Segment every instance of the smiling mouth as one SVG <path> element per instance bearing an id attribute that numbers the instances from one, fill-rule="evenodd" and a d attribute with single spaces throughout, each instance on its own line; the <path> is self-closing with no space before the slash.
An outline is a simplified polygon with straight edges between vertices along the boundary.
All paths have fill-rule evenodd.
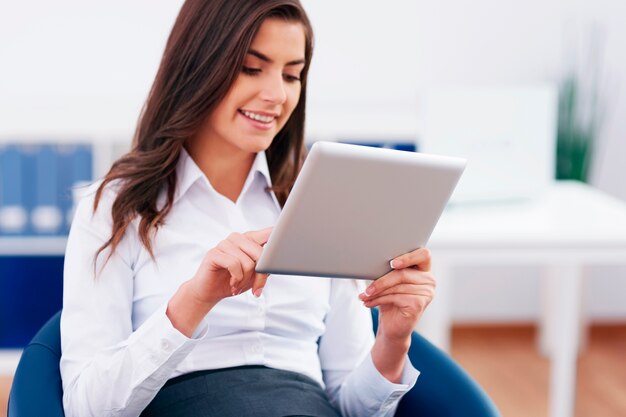
<path id="1" fill-rule="evenodd" d="M 246 117 L 252 120 L 263 123 L 270 123 L 276 119 L 276 116 L 272 115 L 262 114 L 240 109 L 239 112 Z"/>

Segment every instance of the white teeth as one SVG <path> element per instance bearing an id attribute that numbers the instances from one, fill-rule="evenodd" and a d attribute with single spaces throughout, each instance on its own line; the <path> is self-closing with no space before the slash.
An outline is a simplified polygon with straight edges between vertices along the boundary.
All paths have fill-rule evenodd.
<path id="1" fill-rule="evenodd" d="M 268 123 L 272 121 L 276 117 L 272 116 L 263 115 L 243 110 L 241 112 L 247 117 L 251 119 L 265 123 Z"/>

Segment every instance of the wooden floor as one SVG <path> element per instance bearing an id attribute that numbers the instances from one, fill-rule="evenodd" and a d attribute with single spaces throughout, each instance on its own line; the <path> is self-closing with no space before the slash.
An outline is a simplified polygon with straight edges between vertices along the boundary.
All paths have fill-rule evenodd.
<path id="1" fill-rule="evenodd" d="M 548 361 L 538 354 L 535 347 L 535 330 L 532 326 L 502 327 L 485 326 L 481 327 L 454 327 L 452 355 L 483 387 L 494 400 L 504 417 L 547 417 Z M 590 332 L 589 343 L 579 361 L 576 412 L 576 417 L 626 417 L 626 325 L 620 326 L 593 326 Z M 10 378 L 0 377 L 0 417 L 6 417 L 6 405 L 11 382 Z"/>
<path id="2" fill-rule="evenodd" d="M 6 417 L 8 400 L 8 395 L 10 388 L 11 383 L 11 379 L 7 377 L 0 376 L 0 417 Z"/>
<path id="3" fill-rule="evenodd" d="M 455 327 L 453 334 L 452 355 L 479 383 L 493 399 L 504 417 L 548 417 L 548 392 L 549 362 L 536 351 L 535 328 L 529 325 L 519 327 Z M 579 358 L 577 384 L 576 417 L 626 417 L 626 325 L 616 326 L 596 326 L 591 327 L 588 345 Z"/>

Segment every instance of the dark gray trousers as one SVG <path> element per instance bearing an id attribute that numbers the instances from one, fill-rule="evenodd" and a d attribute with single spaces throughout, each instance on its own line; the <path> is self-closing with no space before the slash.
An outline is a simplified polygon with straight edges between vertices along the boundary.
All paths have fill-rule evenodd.
<path id="1" fill-rule="evenodd" d="M 331 406 L 325 393 L 318 383 L 308 377 L 298 373 L 259 366 L 245 366 L 218 370 L 200 371 L 180 376 L 168 381 L 140 416 L 143 417 L 278 417 L 293 416 L 340 417 L 339 413 Z"/>

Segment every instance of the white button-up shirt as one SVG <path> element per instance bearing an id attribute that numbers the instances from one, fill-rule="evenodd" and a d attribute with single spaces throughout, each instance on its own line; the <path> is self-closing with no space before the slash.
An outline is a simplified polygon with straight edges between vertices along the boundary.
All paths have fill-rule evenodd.
<path id="1" fill-rule="evenodd" d="M 259 299 L 248 292 L 222 300 L 213 308 L 189 339 L 173 327 L 165 313 L 168 301 L 181 284 L 193 276 L 206 253 L 233 232 L 244 232 L 274 225 L 281 211 L 273 193 L 266 190 L 271 181 L 265 153 L 258 154 L 236 204 L 217 192 L 187 152 L 183 150 L 177 166 L 177 184 L 173 208 L 152 240 L 156 263 L 141 244 L 138 234 L 138 218 L 132 222 L 113 256 L 104 264 L 109 252 L 103 252 L 94 268 L 94 253 L 110 238 L 112 225 L 111 208 L 117 192 L 115 184 L 106 188 L 97 211 L 93 213 L 95 185 L 78 204 L 67 245 L 64 276 L 64 304 L 61 322 L 62 356 L 60 365 L 64 392 L 63 402 L 67 417 L 110 416 L 138 416 L 169 378 L 194 371 L 256 364 L 301 373 L 319 382 L 326 390 L 333 405 L 345 416 L 392 416 L 400 397 L 414 385 L 418 374 L 407 359 L 401 385 L 389 382 L 374 367 L 370 354 L 374 340 L 370 311 L 359 301 L 356 280 L 271 275 Z"/>

